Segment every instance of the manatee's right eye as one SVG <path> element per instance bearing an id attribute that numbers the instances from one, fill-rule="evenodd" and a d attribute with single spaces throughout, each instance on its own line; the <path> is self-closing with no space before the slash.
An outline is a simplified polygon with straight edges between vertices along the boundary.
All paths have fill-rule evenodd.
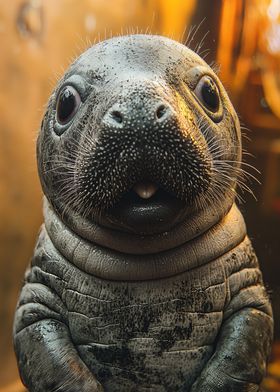
<path id="1" fill-rule="evenodd" d="M 206 75 L 201 78 L 196 87 L 194 91 L 197 97 L 202 104 L 209 110 L 214 113 L 218 111 L 220 106 L 220 102 L 219 91 L 213 79 L 210 77 Z"/>
<path id="2" fill-rule="evenodd" d="M 77 112 L 79 108 L 81 103 L 81 99 L 79 94 L 75 88 L 71 86 L 64 86 L 60 92 L 57 100 L 56 109 L 56 118 L 59 124 L 64 125 L 70 122 L 73 118 Z"/>

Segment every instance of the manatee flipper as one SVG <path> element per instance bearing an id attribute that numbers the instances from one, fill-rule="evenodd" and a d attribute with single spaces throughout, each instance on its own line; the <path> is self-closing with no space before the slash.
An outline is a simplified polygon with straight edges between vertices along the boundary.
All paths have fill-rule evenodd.
<path id="1" fill-rule="evenodd" d="M 86 366 L 79 356 L 72 342 L 68 327 L 63 321 L 63 312 L 61 308 L 61 301 L 56 294 L 52 292 L 49 288 L 38 282 L 27 282 L 23 287 L 17 308 L 14 327 L 14 344 L 19 364 L 20 374 L 23 382 L 28 389 L 38 392 L 100 392 L 104 390 Z"/>
<path id="2" fill-rule="evenodd" d="M 250 307 L 246 307 L 239 310 L 224 321 L 219 336 L 215 352 L 201 374 L 192 387 L 191 392 L 261 392 L 260 385 L 265 373 L 266 363 L 270 351 L 273 329 L 273 324 L 269 302 L 267 305 L 259 309 Z"/>

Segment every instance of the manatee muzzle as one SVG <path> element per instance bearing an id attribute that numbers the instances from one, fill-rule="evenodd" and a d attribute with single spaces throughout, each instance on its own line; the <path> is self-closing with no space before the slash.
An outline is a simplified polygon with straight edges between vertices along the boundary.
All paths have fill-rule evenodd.
<path id="1" fill-rule="evenodd" d="M 87 212 L 93 215 L 95 220 L 104 217 L 112 224 L 142 232 L 151 231 L 151 227 L 156 226 L 161 230 L 177 221 L 184 210 L 192 205 L 200 194 L 206 191 L 210 184 L 211 172 L 211 159 L 204 139 L 201 135 L 199 127 L 194 128 L 195 121 L 190 126 L 190 120 L 185 118 L 177 106 L 175 100 L 165 99 L 164 94 L 160 93 L 149 85 L 147 91 L 138 85 L 136 89 L 132 90 L 131 94 L 117 99 L 105 112 L 98 125 L 99 129 L 98 137 L 92 151 L 82 158 L 82 162 L 79 166 L 79 172 L 76 178 L 76 187 Z"/>
<path id="2" fill-rule="evenodd" d="M 88 211 L 92 211 L 95 216 L 105 215 L 114 225 L 133 227 L 142 232 L 146 232 L 148 226 L 172 225 L 187 206 L 191 206 L 199 195 L 206 191 L 210 183 L 211 169 L 209 160 L 203 149 L 190 138 L 177 137 L 168 127 L 159 137 L 154 136 L 162 130 L 153 131 L 153 140 L 146 140 L 133 137 L 135 131 L 127 132 L 124 138 L 116 136 L 112 144 L 112 135 L 108 131 L 100 140 L 91 156 L 87 157 L 83 163 L 80 175 L 78 177 L 78 191 Z M 151 195 L 144 195 L 145 191 Z"/>

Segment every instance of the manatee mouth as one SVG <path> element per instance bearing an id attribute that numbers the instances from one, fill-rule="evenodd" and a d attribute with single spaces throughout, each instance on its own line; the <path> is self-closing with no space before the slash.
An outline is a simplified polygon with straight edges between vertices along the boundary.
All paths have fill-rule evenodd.
<path id="1" fill-rule="evenodd" d="M 143 181 L 136 183 L 130 190 L 129 189 L 115 205 L 107 210 L 106 217 L 113 226 L 135 232 L 145 234 L 152 234 L 166 231 L 175 225 L 179 221 L 182 214 L 186 207 L 186 203 L 180 200 L 175 196 L 162 188 L 162 187 L 155 183 L 150 181 Z"/>

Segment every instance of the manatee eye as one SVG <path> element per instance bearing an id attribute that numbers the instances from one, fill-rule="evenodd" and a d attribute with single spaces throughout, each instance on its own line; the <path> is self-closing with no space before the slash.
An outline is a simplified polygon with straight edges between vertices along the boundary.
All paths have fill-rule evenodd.
<path id="1" fill-rule="evenodd" d="M 194 91 L 194 92 L 201 103 L 209 110 L 214 113 L 217 112 L 220 106 L 220 99 L 218 87 L 211 77 L 207 76 L 203 76 L 199 81 Z"/>
<path id="2" fill-rule="evenodd" d="M 75 88 L 71 86 L 65 86 L 61 91 L 59 94 L 56 107 L 56 118 L 58 122 L 62 125 L 66 124 L 74 117 L 78 110 L 81 102 L 81 99 L 79 94 Z"/>

